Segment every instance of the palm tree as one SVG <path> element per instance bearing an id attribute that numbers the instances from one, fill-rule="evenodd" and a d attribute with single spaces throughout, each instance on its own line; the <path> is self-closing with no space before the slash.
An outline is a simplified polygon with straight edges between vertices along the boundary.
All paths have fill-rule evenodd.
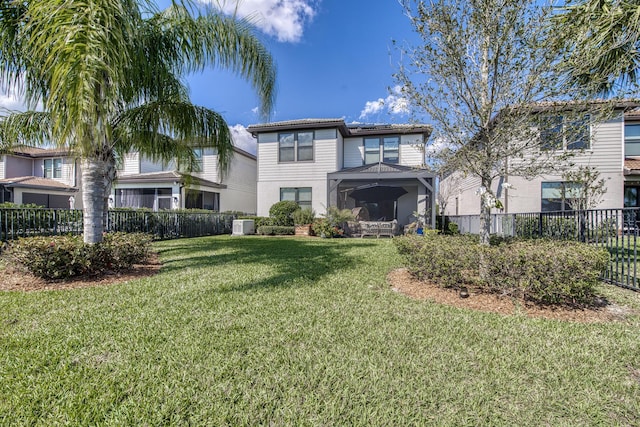
<path id="1" fill-rule="evenodd" d="M 628 90 L 637 83 L 640 63 L 640 6 L 636 2 L 616 0 L 574 0 L 559 9 L 553 20 L 557 28 L 555 32 L 557 45 L 563 54 L 562 66 L 568 71 L 569 83 L 579 88 L 586 88 L 592 92 L 604 95 L 615 93 L 620 89 Z"/>
<path id="2" fill-rule="evenodd" d="M 205 66 L 218 66 L 232 70 L 252 83 L 261 102 L 261 113 L 266 116 L 271 110 L 275 95 L 275 67 L 271 56 L 254 34 L 248 23 L 205 10 L 197 10 L 180 0 L 176 0 L 166 10 L 160 11 L 148 0 L 92 0 L 60 2 L 56 0 L 5 0 L 0 7 L 0 80 L 6 85 L 17 87 L 22 91 L 29 107 L 41 103 L 43 110 L 9 114 L 0 120 L 0 146 L 7 148 L 16 143 L 41 144 L 54 143 L 71 151 L 81 161 L 85 243 L 95 243 L 102 240 L 105 200 L 115 176 L 117 157 L 133 149 L 155 159 L 175 158 L 189 170 L 195 166 L 194 147 L 211 147 L 217 149 L 220 166 L 225 171 L 233 152 L 232 138 L 224 118 L 214 111 L 191 104 L 183 77 L 188 73 L 202 70 Z"/>

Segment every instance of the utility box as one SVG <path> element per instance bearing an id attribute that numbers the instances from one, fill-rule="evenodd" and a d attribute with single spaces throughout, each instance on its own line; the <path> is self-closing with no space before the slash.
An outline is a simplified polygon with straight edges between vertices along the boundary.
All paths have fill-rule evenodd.
<path id="1" fill-rule="evenodd" d="M 255 234 L 254 220 L 244 219 L 242 220 L 233 220 L 233 228 L 232 235 L 248 235 Z"/>

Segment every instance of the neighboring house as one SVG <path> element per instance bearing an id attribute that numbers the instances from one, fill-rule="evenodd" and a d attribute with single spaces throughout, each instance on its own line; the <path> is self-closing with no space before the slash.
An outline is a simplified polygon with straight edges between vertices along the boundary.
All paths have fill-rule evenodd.
<path id="1" fill-rule="evenodd" d="M 76 160 L 69 156 L 68 152 L 57 149 L 47 149 L 32 147 L 17 147 L 9 153 L 0 156 L 0 202 L 12 202 L 18 204 L 34 204 L 50 208 L 82 208 L 82 201 L 80 196 L 80 175 Z"/>
<path id="2" fill-rule="evenodd" d="M 164 209 L 203 209 L 217 211 L 236 211 L 248 213 L 256 213 L 256 156 L 234 147 L 234 154 L 227 174 L 222 174 L 218 167 L 217 154 L 214 149 L 193 149 L 200 162 L 199 171 L 188 174 L 178 171 L 175 162 L 164 163 L 146 158 L 138 153 L 130 153 L 125 156 L 120 167 L 117 180 L 114 184 L 109 202 L 114 207 L 148 208 L 153 210 Z"/>
<path id="3" fill-rule="evenodd" d="M 302 207 L 311 207 L 320 215 L 330 206 L 342 208 L 366 207 L 371 219 L 397 220 L 399 224 L 405 225 L 415 220 L 414 211 L 427 216 L 427 222 L 433 224 L 435 175 L 424 167 L 425 144 L 433 128 L 426 125 L 348 125 L 341 119 L 302 119 L 290 121 L 251 125 L 247 128 L 257 140 L 258 173 L 257 186 L 257 215 L 268 216 L 270 207 L 280 200 L 294 200 Z"/>
<path id="4" fill-rule="evenodd" d="M 570 160 L 573 169 L 583 166 L 595 168 L 605 180 L 607 192 L 596 208 L 609 209 L 628 207 L 640 207 L 640 112 L 631 110 L 639 105 L 629 102 L 620 103 L 611 119 L 599 123 L 590 125 L 585 121 L 583 130 L 577 140 L 562 145 L 561 150 L 579 150 Z M 563 181 L 562 175 L 546 174 L 529 180 L 521 177 L 506 176 L 494 181 L 492 189 L 503 205 L 503 209 L 493 209 L 493 213 L 512 213 L 543 212 L 571 210 L 570 199 L 571 183 Z M 441 181 L 439 198 L 445 206 L 445 215 L 478 215 L 480 211 L 479 179 L 474 177 L 466 177 L 457 171 L 448 175 Z M 558 125 L 562 125 L 561 115 L 557 115 Z M 541 131 L 539 138 L 545 138 L 545 130 Z M 503 186 L 508 181 L 509 186 Z"/>

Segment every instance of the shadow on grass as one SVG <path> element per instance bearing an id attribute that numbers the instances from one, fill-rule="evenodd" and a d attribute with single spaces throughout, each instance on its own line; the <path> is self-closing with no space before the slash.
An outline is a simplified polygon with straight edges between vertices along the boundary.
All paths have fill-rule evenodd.
<path id="1" fill-rule="evenodd" d="M 348 271 L 363 261 L 361 257 L 349 253 L 352 248 L 363 249 L 377 245 L 369 241 L 342 239 L 309 239 L 217 236 L 219 237 L 187 239 L 165 243 L 158 251 L 164 260 L 163 271 L 169 273 L 189 268 L 202 270 L 206 274 L 205 269 L 213 267 L 223 269 L 228 266 L 241 264 L 245 271 L 255 271 L 267 267 L 274 269 L 275 273 L 261 280 L 223 288 L 224 291 L 245 291 L 272 288 L 288 287 L 314 283 L 340 271 Z"/>

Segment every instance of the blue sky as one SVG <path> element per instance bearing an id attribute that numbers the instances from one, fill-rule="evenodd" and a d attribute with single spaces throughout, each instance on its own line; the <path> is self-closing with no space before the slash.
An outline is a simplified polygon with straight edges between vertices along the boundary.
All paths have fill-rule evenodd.
<path id="1" fill-rule="evenodd" d="M 240 16 L 245 16 L 253 22 L 260 37 L 275 59 L 278 70 L 278 87 L 275 108 L 270 120 L 277 121 L 307 118 L 343 118 L 348 122 L 402 123 L 409 119 L 405 101 L 393 94 L 393 73 L 397 70 L 398 52 L 394 49 L 392 41 L 416 41 L 410 23 L 397 0 L 242 0 L 213 0 L 213 5 L 227 11 L 236 10 Z M 255 153 L 255 141 L 243 130 L 246 126 L 263 121 L 256 113 L 257 99 L 249 83 L 229 73 L 217 70 L 209 70 L 189 78 L 192 101 L 221 112 L 233 130 L 237 145 Z"/>
<path id="2" fill-rule="evenodd" d="M 276 61 L 278 72 L 278 85 L 276 103 L 270 121 L 277 121 L 307 118 L 343 118 L 348 122 L 400 123 L 408 120 L 406 105 L 402 99 L 393 94 L 394 83 L 392 75 L 397 69 L 398 55 L 391 41 L 416 40 L 398 0 L 196 0 L 228 12 L 235 10 L 239 16 L 249 18 L 257 28 L 257 33 Z M 264 121 L 256 113 L 257 97 L 248 83 L 226 71 L 210 70 L 188 77 L 192 102 L 221 112 L 234 132 L 237 145 L 255 153 L 255 143 L 244 129 L 248 125 Z M 0 106 L 16 108 L 20 101 L 10 94 L 0 97 Z M 160 6 L 168 4 L 168 0 L 157 0 Z"/>

